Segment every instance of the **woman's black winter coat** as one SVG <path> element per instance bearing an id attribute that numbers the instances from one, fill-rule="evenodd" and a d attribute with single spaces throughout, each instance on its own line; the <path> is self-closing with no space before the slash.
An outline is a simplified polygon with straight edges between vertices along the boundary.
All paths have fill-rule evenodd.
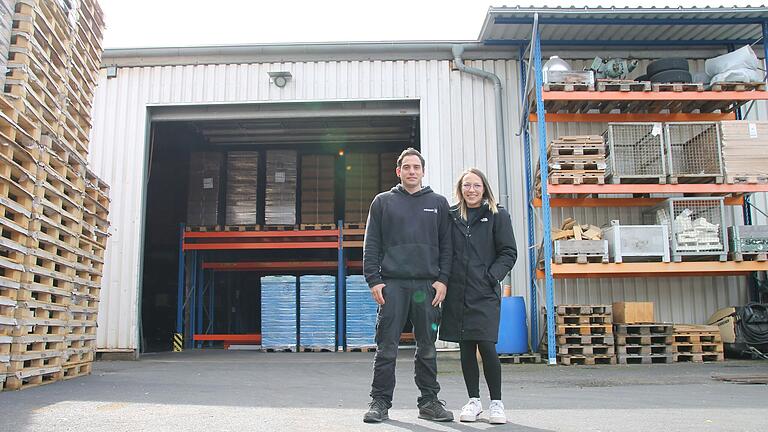
<path id="1" fill-rule="evenodd" d="M 517 250 L 509 212 L 498 206 L 498 213 L 493 214 L 486 203 L 468 222 L 462 219 L 457 206 L 453 206 L 450 211 L 452 225 L 453 253 L 452 271 L 447 288 L 447 294 L 442 306 L 442 320 L 439 333 L 440 339 L 453 342 L 472 340 L 497 342 L 500 316 L 501 290 L 500 282 L 512 268 L 517 258 Z"/>

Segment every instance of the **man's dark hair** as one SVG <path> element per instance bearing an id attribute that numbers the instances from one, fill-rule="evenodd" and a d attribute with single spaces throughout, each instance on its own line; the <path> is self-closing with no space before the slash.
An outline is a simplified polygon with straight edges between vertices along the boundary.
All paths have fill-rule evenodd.
<path id="1" fill-rule="evenodd" d="M 402 162 L 405 157 L 414 155 L 419 157 L 423 170 L 425 167 L 425 160 L 419 151 L 411 147 L 409 147 L 403 151 L 400 155 L 397 160 L 397 166 L 399 169 L 402 165 Z"/>

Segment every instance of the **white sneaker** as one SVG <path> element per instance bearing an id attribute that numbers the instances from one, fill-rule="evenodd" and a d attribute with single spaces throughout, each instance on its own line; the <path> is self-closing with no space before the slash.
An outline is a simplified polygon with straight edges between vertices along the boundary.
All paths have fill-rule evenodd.
<path id="1" fill-rule="evenodd" d="M 504 406 L 501 400 L 492 400 L 489 407 L 489 420 L 490 424 L 507 424 L 507 419 Z"/>
<path id="2" fill-rule="evenodd" d="M 460 418 L 460 422 L 475 422 L 479 414 L 483 411 L 481 402 L 479 398 L 470 398 L 468 403 L 462 407 Z"/>

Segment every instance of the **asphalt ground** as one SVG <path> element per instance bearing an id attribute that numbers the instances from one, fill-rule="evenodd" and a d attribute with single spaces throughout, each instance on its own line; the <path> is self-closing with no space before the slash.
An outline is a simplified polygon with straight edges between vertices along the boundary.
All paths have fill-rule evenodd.
<path id="1" fill-rule="evenodd" d="M 511 431 L 765 431 L 768 420 L 768 386 L 726 383 L 714 380 L 713 376 L 768 375 L 768 361 L 728 361 L 720 363 L 682 363 L 665 365 L 591 366 L 503 365 L 503 397 L 510 423 L 503 425 L 490 425 L 484 416 L 476 423 L 434 423 L 417 418 L 416 399 L 418 392 L 413 381 L 413 350 L 400 350 L 397 371 L 397 386 L 389 421 L 372 425 L 361 422 L 368 405 L 373 353 L 265 353 L 249 351 L 195 350 L 146 355 L 139 361 L 97 361 L 90 376 L 14 392 L 0 392 L 0 431 L 316 431 L 472 431 L 476 430 Z M 456 416 L 467 398 L 456 353 L 441 353 L 438 362 L 441 397 Z M 481 397 L 486 408 L 489 394 L 481 377 Z"/>

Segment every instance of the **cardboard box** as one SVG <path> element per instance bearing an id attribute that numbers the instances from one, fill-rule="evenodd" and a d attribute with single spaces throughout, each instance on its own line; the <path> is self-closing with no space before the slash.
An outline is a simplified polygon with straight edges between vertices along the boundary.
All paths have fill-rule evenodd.
<path id="1" fill-rule="evenodd" d="M 709 319 L 707 323 L 711 325 L 715 325 L 719 327 L 722 340 L 725 343 L 736 343 L 736 332 L 735 328 L 736 324 L 736 309 L 732 307 L 723 308 L 714 313 Z"/>
<path id="2" fill-rule="evenodd" d="M 614 302 L 612 305 L 614 323 L 625 323 L 629 324 L 638 323 L 651 323 L 655 322 L 654 317 L 654 306 L 653 302 Z"/>

